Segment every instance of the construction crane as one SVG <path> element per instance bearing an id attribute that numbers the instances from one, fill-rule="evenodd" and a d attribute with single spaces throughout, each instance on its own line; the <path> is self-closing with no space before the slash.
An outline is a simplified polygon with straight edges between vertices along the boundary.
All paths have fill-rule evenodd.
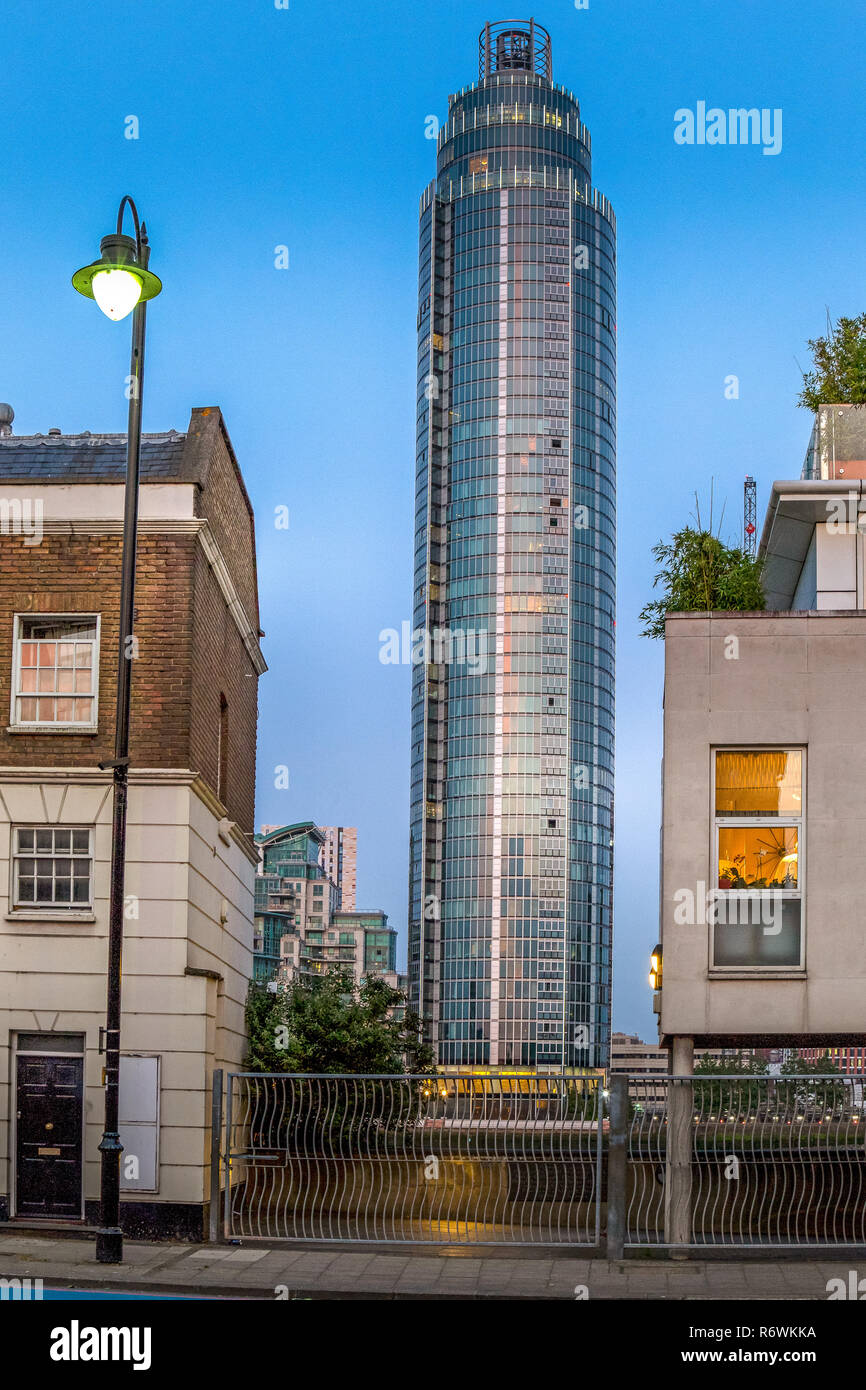
<path id="1" fill-rule="evenodd" d="M 746 554 L 754 558 L 756 553 L 756 480 L 747 474 L 744 484 L 743 548 Z"/>

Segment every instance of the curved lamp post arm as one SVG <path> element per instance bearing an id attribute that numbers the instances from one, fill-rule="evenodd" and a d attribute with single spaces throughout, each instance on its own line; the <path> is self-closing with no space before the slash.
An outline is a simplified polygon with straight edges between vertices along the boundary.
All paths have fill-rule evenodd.
<path id="1" fill-rule="evenodd" d="M 133 220 L 135 233 L 136 253 L 139 264 L 146 269 L 150 251 L 145 223 L 140 221 L 136 205 L 131 195 L 124 195 L 118 211 L 116 232 L 118 236 L 123 235 L 123 221 L 125 209 L 129 207 Z"/>

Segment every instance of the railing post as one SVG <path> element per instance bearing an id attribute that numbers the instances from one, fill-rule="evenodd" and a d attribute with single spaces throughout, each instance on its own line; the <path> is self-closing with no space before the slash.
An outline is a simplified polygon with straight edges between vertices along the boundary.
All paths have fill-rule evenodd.
<path id="1" fill-rule="evenodd" d="M 224 1172 L 223 1237 L 228 1238 L 230 1231 L 231 1202 L 232 1160 L 232 1131 L 233 1083 L 234 1077 L 232 1073 L 228 1073 L 224 1104 L 224 1152 L 223 1156 Z"/>
<path id="2" fill-rule="evenodd" d="M 220 1193 L 220 1149 L 222 1134 L 223 1069 L 214 1068 L 212 1080 L 211 1130 L 210 1186 L 209 1203 L 209 1241 L 216 1243 L 219 1239 Z"/>
<path id="3" fill-rule="evenodd" d="M 694 1142 L 694 1089 L 690 1077 L 693 1071 L 693 1039 L 685 1037 L 674 1037 L 671 1050 L 671 1075 L 668 1081 L 665 1193 L 665 1243 L 670 1246 L 689 1246 L 692 1242 L 692 1153 Z"/>
<path id="4" fill-rule="evenodd" d="M 607 1195 L 607 1259 L 612 1260 L 622 1260 L 626 1231 L 626 1178 L 629 1098 L 627 1075 L 614 1073 L 609 1078 L 610 1119 L 608 1142 Z"/>

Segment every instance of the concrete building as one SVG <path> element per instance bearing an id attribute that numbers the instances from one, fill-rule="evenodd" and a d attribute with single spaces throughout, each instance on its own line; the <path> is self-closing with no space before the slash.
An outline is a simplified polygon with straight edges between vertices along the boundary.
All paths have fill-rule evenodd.
<path id="1" fill-rule="evenodd" d="M 866 936 L 859 912 L 862 850 L 866 828 L 866 735 L 858 718 L 866 676 L 866 600 L 864 596 L 866 499 L 860 479 L 839 478 L 839 453 L 862 454 L 858 408 L 823 407 L 818 418 L 826 439 L 827 420 L 841 411 L 845 429 L 837 422 L 836 477 L 825 477 L 827 449 L 811 447 L 801 480 L 774 483 L 761 539 L 769 610 L 755 613 L 672 614 L 666 624 L 661 922 L 662 982 L 656 997 L 661 1042 L 672 1047 L 674 1072 L 689 1072 L 693 1051 L 716 1045 L 848 1049 L 866 1046 Z"/>
<path id="2" fill-rule="evenodd" d="M 339 909 L 353 911 L 356 906 L 357 882 L 357 827 L 320 826 L 325 838 L 321 853 L 321 863 L 327 876 L 337 887 Z"/>
<path id="3" fill-rule="evenodd" d="M 531 19 L 487 24 L 479 37 L 478 80 L 453 93 L 438 139 L 436 176 L 420 199 L 413 629 L 422 659 L 413 658 L 409 951 L 410 1003 L 425 1020 L 425 1035 L 444 1066 L 602 1067 L 609 1051 L 612 910 L 615 594 L 616 228 L 611 204 L 592 184 L 590 138 L 575 95 L 554 82 L 550 36 Z"/>
<path id="4" fill-rule="evenodd" d="M 133 673 L 120 1102 L 124 1154 L 121 1217 L 126 1231 L 202 1238 L 209 1204 L 210 1089 L 214 1067 L 239 1069 L 245 1049 L 244 1004 L 251 969 L 256 852 L 252 843 L 258 676 L 266 669 L 260 650 L 253 513 L 219 409 L 194 409 L 186 433 L 150 434 L 143 439 L 136 603 L 137 656 Z M 99 1034 L 105 1021 L 112 777 L 96 765 L 113 754 L 125 446 L 123 435 L 0 435 L 0 481 L 4 523 L 0 537 L 0 698 L 10 713 L 0 736 L 0 987 L 0 1213 L 4 1219 L 97 1220 L 104 1099 Z M 6 522 L 38 517 L 38 535 Z"/>
<path id="5" fill-rule="evenodd" d="M 611 1037 L 610 1074 L 627 1073 L 656 1074 L 663 1075 L 668 1072 L 669 1055 L 667 1049 L 658 1044 L 647 1043 L 637 1035 L 614 1032 Z"/>

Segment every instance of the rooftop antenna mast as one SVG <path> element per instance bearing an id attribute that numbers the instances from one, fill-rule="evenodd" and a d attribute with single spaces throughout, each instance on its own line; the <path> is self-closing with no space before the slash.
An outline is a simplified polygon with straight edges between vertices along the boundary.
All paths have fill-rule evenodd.
<path id="1" fill-rule="evenodd" d="M 743 550 L 753 559 L 756 553 L 756 480 L 747 474 L 744 484 Z"/>

